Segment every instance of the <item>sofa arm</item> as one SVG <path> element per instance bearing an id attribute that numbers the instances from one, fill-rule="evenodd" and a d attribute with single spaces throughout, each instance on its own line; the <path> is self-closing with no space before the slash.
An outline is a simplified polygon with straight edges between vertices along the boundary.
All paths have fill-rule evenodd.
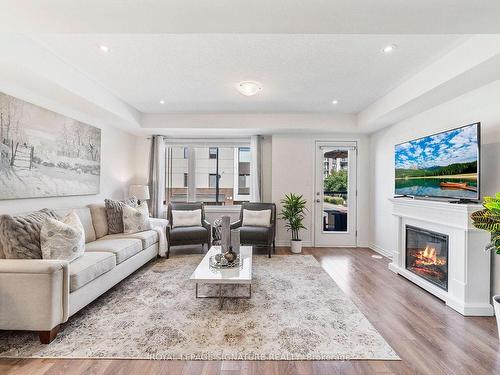
<path id="1" fill-rule="evenodd" d="M 48 331 L 67 320 L 69 309 L 69 262 L 60 260 L 24 259 L 0 259 L 0 330 L 21 330 Z"/>
<path id="2" fill-rule="evenodd" d="M 237 221 L 230 224 L 230 229 L 236 229 L 241 227 L 242 226 L 242 222 L 241 220 L 237 220 Z"/>
<path id="3" fill-rule="evenodd" d="M 169 221 L 167 219 L 155 218 L 150 218 L 149 221 L 152 228 L 157 227 L 161 227 L 166 229 L 169 225 Z"/>

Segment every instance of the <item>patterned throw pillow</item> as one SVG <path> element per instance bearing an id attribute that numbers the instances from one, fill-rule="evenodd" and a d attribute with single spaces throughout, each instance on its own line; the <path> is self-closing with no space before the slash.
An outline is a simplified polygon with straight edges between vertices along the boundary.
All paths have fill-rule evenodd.
<path id="1" fill-rule="evenodd" d="M 123 201 L 118 201 L 110 199 L 105 199 L 106 214 L 107 218 L 108 226 L 108 234 L 112 234 L 123 233 L 123 206 L 127 205 L 131 207 L 137 207 L 137 200 L 134 196 Z"/>
<path id="2" fill-rule="evenodd" d="M 66 260 L 70 262 L 83 255 L 85 248 L 85 237 L 83 225 L 76 213 L 72 211 L 61 221 L 51 218 L 47 218 L 41 228 L 40 237 L 42 256 L 43 259 L 55 259 Z"/>
<path id="3" fill-rule="evenodd" d="M 149 218 L 149 213 L 147 203 L 143 202 L 136 208 L 125 205 L 123 207 L 123 219 L 124 233 L 130 234 L 140 232 L 151 229 Z"/>
<path id="4" fill-rule="evenodd" d="M 40 242 L 40 232 L 42 225 L 47 217 L 58 218 L 57 214 L 53 211 L 48 209 L 44 209 L 25 215 L 12 216 L 6 215 L 0 216 L 0 239 L 5 257 L 8 259 L 41 259 L 42 257 Z"/>

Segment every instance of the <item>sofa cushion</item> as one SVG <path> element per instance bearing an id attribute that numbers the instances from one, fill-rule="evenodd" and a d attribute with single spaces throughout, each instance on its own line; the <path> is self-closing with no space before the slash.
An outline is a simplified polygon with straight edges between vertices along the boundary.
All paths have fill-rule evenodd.
<path id="1" fill-rule="evenodd" d="M 114 254 L 110 252 L 85 252 L 81 257 L 70 263 L 69 269 L 70 273 L 70 293 L 78 289 L 114 268 L 116 265 L 116 259 Z"/>
<path id="2" fill-rule="evenodd" d="M 131 234 L 140 232 L 151 229 L 149 218 L 149 213 L 147 204 L 143 201 L 142 203 L 135 208 L 127 205 L 123 205 L 123 221 L 124 233 Z"/>
<path id="3" fill-rule="evenodd" d="M 41 259 L 42 257 L 40 242 L 40 233 L 41 227 L 47 217 L 58 218 L 57 214 L 53 211 L 48 209 L 45 209 L 25 215 L 20 215 L 16 216 L 4 215 L 0 215 L 0 240 L 2 243 L 2 247 L 5 258 L 10 259 Z"/>
<path id="4" fill-rule="evenodd" d="M 116 264 L 119 264 L 129 258 L 143 250 L 142 249 L 142 244 L 140 240 L 136 239 L 102 239 L 86 244 L 85 252 L 109 252 L 115 254 L 116 258 Z"/>
<path id="5" fill-rule="evenodd" d="M 207 229 L 201 226 L 197 227 L 192 226 L 190 227 L 175 227 L 170 230 L 170 237 L 172 241 L 176 241 L 189 242 L 193 241 L 206 240 L 209 233 Z"/>
<path id="6" fill-rule="evenodd" d="M 97 204 L 92 204 L 88 206 L 91 213 L 92 221 L 97 239 L 102 237 L 108 234 L 108 226 L 106 212 L 105 203 L 95 203 Z"/>
<path id="7" fill-rule="evenodd" d="M 85 242 L 91 242 L 96 240 L 96 236 L 91 215 L 89 208 L 85 207 L 79 207 L 81 208 L 69 209 L 60 209 L 55 211 L 60 217 L 64 217 L 70 213 L 74 211 L 76 213 L 80 220 L 84 229 L 85 237 Z"/>
<path id="8" fill-rule="evenodd" d="M 85 242 L 84 229 L 78 216 L 73 210 L 61 220 L 57 220 L 52 218 L 47 218 L 41 228 L 40 238 L 42 255 L 42 259 L 55 259 L 66 260 L 70 262 L 83 255 L 85 248 Z"/>
<path id="9" fill-rule="evenodd" d="M 202 214 L 202 209 L 197 209 L 195 210 L 171 210 L 172 220 L 172 226 L 175 228 L 180 227 L 201 226 Z"/>
<path id="10" fill-rule="evenodd" d="M 126 199 L 125 201 L 118 201 L 110 199 L 105 199 L 106 215 L 107 215 L 108 231 L 109 234 L 123 233 L 123 206 L 128 205 L 132 207 L 137 207 L 137 199 L 134 197 Z"/>
<path id="11" fill-rule="evenodd" d="M 270 226 L 271 216 L 271 209 L 265 210 L 251 210 L 243 209 L 243 213 L 242 226 L 259 226 L 263 227 Z"/>
<path id="12" fill-rule="evenodd" d="M 146 231 L 130 234 L 121 233 L 117 234 L 112 234 L 102 237 L 101 241 L 102 240 L 109 239 L 140 239 L 142 242 L 142 248 L 145 249 L 157 242 L 158 242 L 158 233 L 154 230 L 148 230 Z"/>
<path id="13" fill-rule="evenodd" d="M 267 243 L 270 231 L 270 227 L 254 226 L 243 226 L 239 228 L 240 232 L 240 239 L 241 243 L 251 244 L 256 243 Z"/>

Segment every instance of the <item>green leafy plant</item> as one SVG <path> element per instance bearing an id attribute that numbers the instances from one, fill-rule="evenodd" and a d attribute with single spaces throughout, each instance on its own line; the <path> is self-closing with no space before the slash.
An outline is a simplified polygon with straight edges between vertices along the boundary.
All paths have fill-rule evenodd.
<path id="1" fill-rule="evenodd" d="M 346 192 L 348 185 L 348 174 L 347 170 L 340 170 L 338 171 L 332 170 L 330 174 L 324 179 L 324 187 L 325 191 L 338 192 Z"/>
<path id="2" fill-rule="evenodd" d="M 493 197 L 485 197 L 483 205 L 485 208 L 471 214 L 471 219 L 473 220 L 473 224 L 476 228 L 488 231 L 492 234 L 492 242 L 488 245 L 487 250 L 494 250 L 495 248 L 497 254 L 500 254 L 500 192 Z"/>
<path id="3" fill-rule="evenodd" d="M 294 194 L 295 193 L 290 193 L 285 195 L 285 197 L 281 200 L 282 208 L 280 214 L 280 218 L 286 221 L 285 227 L 291 232 L 293 242 L 294 241 L 300 241 L 299 234 L 300 229 L 307 229 L 303 224 L 304 217 L 307 210 L 306 206 L 307 202 L 302 195 Z"/>
<path id="4" fill-rule="evenodd" d="M 334 197 L 329 196 L 325 196 L 324 198 L 324 202 L 325 202 L 338 205 L 344 205 L 345 203 L 344 199 L 342 197 L 338 197 L 332 196 Z"/>

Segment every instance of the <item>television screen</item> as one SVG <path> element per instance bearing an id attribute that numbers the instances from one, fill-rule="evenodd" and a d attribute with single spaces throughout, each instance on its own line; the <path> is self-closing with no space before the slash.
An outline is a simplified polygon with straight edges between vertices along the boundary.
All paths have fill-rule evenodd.
<path id="1" fill-rule="evenodd" d="M 473 124 L 396 145 L 395 150 L 395 194 L 400 195 L 453 198 L 479 200 L 479 156 L 480 134 L 480 123 Z"/>

